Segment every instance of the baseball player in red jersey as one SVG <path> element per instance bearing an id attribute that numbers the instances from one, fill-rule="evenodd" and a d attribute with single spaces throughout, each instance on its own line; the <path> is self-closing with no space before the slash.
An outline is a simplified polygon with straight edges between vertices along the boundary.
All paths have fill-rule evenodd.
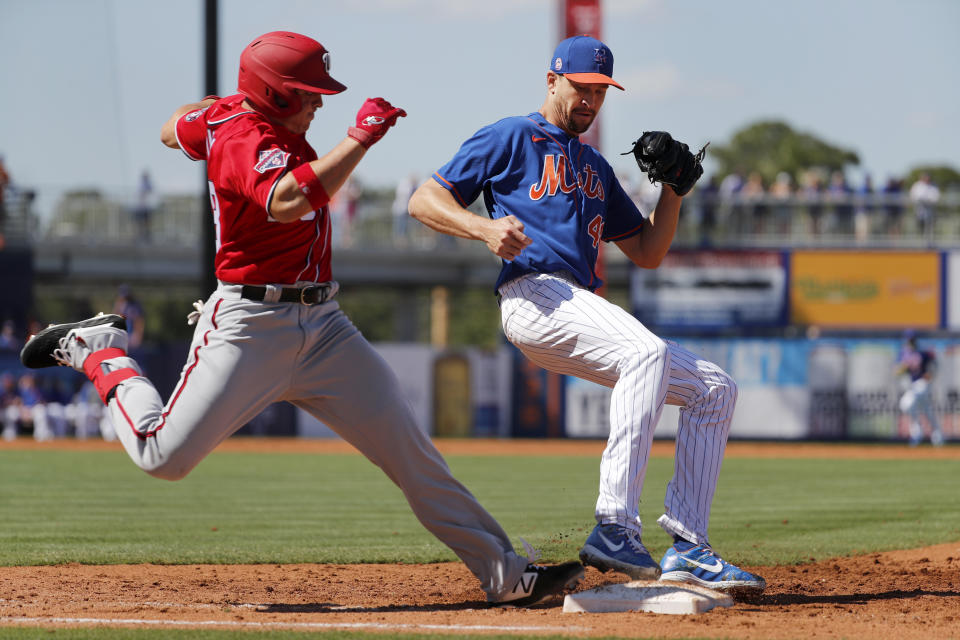
<path id="1" fill-rule="evenodd" d="M 452 474 L 428 437 L 420 430 L 392 371 L 338 307 L 330 266 L 330 217 L 326 205 L 367 152 L 406 113 L 380 97 L 366 100 L 343 140 L 319 159 L 304 137 L 324 96 L 338 94 L 347 88 L 329 75 L 330 55 L 316 40 L 291 32 L 271 32 L 256 39 L 241 54 L 237 96 L 210 98 L 178 108 L 162 129 L 162 143 L 206 164 L 217 234 L 216 273 L 220 286 L 193 315 L 197 329 L 179 382 L 166 404 L 128 353 L 124 317 L 104 314 L 80 322 L 52 325 L 32 338 L 20 354 L 28 368 L 64 364 L 86 373 L 107 405 L 118 436 L 133 462 L 153 477 L 180 480 L 222 441 L 273 402 L 287 401 L 312 414 L 361 451 L 399 486 L 420 522 L 458 555 L 478 578 L 490 603 L 526 606 L 540 602 L 580 581 L 584 570 L 578 562 L 546 567 L 516 553 L 503 529 Z"/>
<path id="2" fill-rule="evenodd" d="M 580 142 L 602 106 L 609 86 L 624 89 L 612 79 L 613 54 L 605 44 L 585 35 L 561 41 L 548 65 L 546 98 L 539 112 L 504 119 L 481 129 L 463 144 L 455 156 L 416 191 L 409 204 L 410 214 L 437 231 L 484 242 L 504 263 L 496 285 L 505 336 L 531 360 L 549 371 L 572 375 L 612 388 L 609 439 L 601 461 L 600 493 L 595 510 L 596 525 L 579 553 L 583 563 L 605 570 L 615 570 L 636 578 L 691 582 L 726 591 L 762 591 L 764 580 L 723 560 L 712 550 L 707 537 L 709 514 L 737 396 L 736 383 L 723 370 L 672 342 L 658 338 L 633 316 L 592 292 L 601 284 L 595 270 L 599 241 L 613 241 L 638 267 L 655 268 L 672 243 L 682 198 L 702 172 L 697 159 L 665 132 L 653 137 L 676 150 L 682 173 L 699 168 L 681 187 L 664 188 L 654 211 L 646 219 L 624 191 L 607 161 L 593 148 Z M 675 541 L 658 564 L 642 544 L 638 507 L 654 432 L 665 403 L 681 406 L 674 477 L 667 488 L 664 515 L 657 521 Z M 474 215 L 465 208 L 483 193 L 488 217 Z"/>

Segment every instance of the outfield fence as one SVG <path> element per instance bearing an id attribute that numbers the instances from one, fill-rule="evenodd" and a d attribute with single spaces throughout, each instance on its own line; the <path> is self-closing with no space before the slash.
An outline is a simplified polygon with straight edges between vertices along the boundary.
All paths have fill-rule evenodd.
<path id="1" fill-rule="evenodd" d="M 901 343 L 891 339 L 784 339 L 716 338 L 679 340 L 682 345 L 719 364 L 737 380 L 739 397 L 731 432 L 733 438 L 771 440 L 819 440 L 899 442 L 909 439 L 909 418 L 898 407 L 906 382 L 894 372 Z M 607 438 L 610 389 L 575 378 L 548 373 L 532 364 L 510 345 L 493 351 L 474 348 L 446 350 L 420 344 L 380 343 L 373 345 L 395 371 L 402 371 L 400 386 L 424 431 L 434 436 L 466 438 Z M 39 439 L 113 437 L 96 392 L 83 376 L 65 368 L 25 370 L 14 353 L 0 351 L 0 375 L 16 378 L 29 375 L 48 400 L 29 413 L 2 413 L 7 436 L 28 435 Z M 935 352 L 940 363 L 932 388 L 933 403 L 946 440 L 960 441 L 960 345 L 948 340 L 924 340 L 922 346 Z M 267 436 L 335 437 L 327 427 L 287 403 L 274 404 L 243 428 L 243 434 Z M 171 392 L 180 373 L 169 352 L 186 352 L 187 344 L 144 349 L 137 358 L 164 397 Z M 675 437 L 678 408 L 667 406 L 657 430 L 657 437 Z"/>

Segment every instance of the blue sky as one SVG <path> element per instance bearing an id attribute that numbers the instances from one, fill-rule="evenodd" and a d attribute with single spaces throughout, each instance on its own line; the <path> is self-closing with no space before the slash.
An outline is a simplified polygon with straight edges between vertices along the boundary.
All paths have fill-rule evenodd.
<path id="1" fill-rule="evenodd" d="M 632 0 L 605 0 L 604 39 L 615 55 L 614 76 L 628 91 L 611 90 L 602 113 L 602 149 L 618 170 L 637 171 L 631 158 L 617 155 L 645 130 L 664 129 L 697 148 L 705 141 L 726 142 L 736 130 L 759 119 L 776 118 L 860 154 L 863 168 L 878 181 L 921 163 L 948 163 L 960 169 L 960 84 L 955 66 L 960 59 L 960 3 L 955 0 Z M 547 64 L 558 38 L 556 0 L 369 0 L 362 2 L 311 0 L 220 0 L 220 94 L 235 92 L 238 54 L 257 34 L 282 29 L 299 31 L 320 40 L 332 53 L 332 73 L 349 90 L 328 100 L 307 136 L 321 155 L 343 136 L 366 96 L 383 96 L 410 112 L 366 157 L 356 173 L 365 184 L 388 185 L 412 171 L 424 178 L 446 161 L 474 130 L 501 117 L 538 110 L 543 100 Z M 16 183 L 48 192 L 91 185 L 115 192 L 133 192 L 140 171 L 149 168 L 159 191 L 199 190 L 201 166 L 159 144 L 159 128 L 177 106 L 202 97 L 201 0 L 0 0 L 0 151 Z"/>

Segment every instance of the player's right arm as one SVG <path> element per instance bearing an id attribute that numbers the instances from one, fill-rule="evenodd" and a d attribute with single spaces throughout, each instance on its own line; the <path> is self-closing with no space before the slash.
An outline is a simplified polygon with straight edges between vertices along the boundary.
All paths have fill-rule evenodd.
<path id="1" fill-rule="evenodd" d="M 531 241 L 523 232 L 525 225 L 513 215 L 492 219 L 474 214 L 459 204 L 452 193 L 431 178 L 418 188 L 411 197 L 408 205 L 410 215 L 433 230 L 457 237 L 483 241 L 491 252 L 505 260 L 514 260 Z"/>
<path id="2" fill-rule="evenodd" d="M 383 137 L 399 118 L 406 116 L 406 111 L 379 97 L 367 99 L 357 114 L 356 125 L 349 128 L 347 136 L 327 154 L 305 166 L 295 167 L 281 179 L 269 204 L 269 213 L 276 221 L 291 222 L 327 203 L 332 196 L 343 186 L 369 148 Z"/>
<path id="3" fill-rule="evenodd" d="M 356 140 L 348 136 L 322 157 L 309 163 L 309 168 L 322 187 L 327 199 L 333 196 L 344 184 L 364 156 L 367 150 Z M 269 207 L 270 216 L 280 222 L 291 222 L 314 210 L 314 206 L 301 190 L 299 178 L 289 171 L 278 183 Z"/>

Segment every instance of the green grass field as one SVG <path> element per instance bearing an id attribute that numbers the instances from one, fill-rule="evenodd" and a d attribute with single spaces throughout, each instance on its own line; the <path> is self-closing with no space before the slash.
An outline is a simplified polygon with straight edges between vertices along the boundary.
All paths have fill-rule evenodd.
<path id="1" fill-rule="evenodd" d="M 416 522 L 401 494 L 378 469 L 358 455 L 214 453 L 187 478 L 174 484 L 148 477 L 118 451 L 0 450 L 0 566 L 63 563 L 334 563 L 454 561 L 456 557 Z M 786 564 L 853 553 L 903 548 L 960 540 L 960 502 L 955 495 L 960 466 L 957 460 L 729 459 L 724 464 L 713 510 L 711 541 L 724 556 L 746 565 Z M 599 460 L 589 457 L 447 456 L 452 469 L 512 535 L 519 550 L 521 536 L 542 550 L 545 562 L 573 560 L 592 525 Z M 647 525 L 644 540 L 656 558 L 669 542 L 656 523 L 673 460 L 652 458 L 640 511 Z M 166 637 L 163 630 L 85 629 L 40 629 L 0 627 L 0 638 L 152 639 Z M 370 638 L 376 635 L 348 632 L 314 634 L 199 631 L 179 630 L 176 637 L 209 638 Z"/>
<path id="2" fill-rule="evenodd" d="M 420 526 L 397 490 L 380 471 L 359 455 L 214 453 L 186 479 L 173 483 L 150 478 L 118 451 L 85 452 L 0 450 L 0 566 L 61 563 L 158 563 L 423 562 L 455 560 L 453 554 Z M 711 541 L 720 552 L 747 564 L 791 563 L 849 553 L 911 547 L 960 539 L 960 504 L 955 495 L 960 464 L 955 460 L 729 459 L 725 461 L 713 510 Z M 542 550 L 546 561 L 573 559 L 592 525 L 599 461 L 590 457 L 449 456 L 450 467 L 515 538 L 522 536 Z M 668 539 L 655 523 L 672 469 L 671 459 L 652 458 L 640 511 L 647 524 L 644 539 L 655 555 L 667 547 Z"/>

